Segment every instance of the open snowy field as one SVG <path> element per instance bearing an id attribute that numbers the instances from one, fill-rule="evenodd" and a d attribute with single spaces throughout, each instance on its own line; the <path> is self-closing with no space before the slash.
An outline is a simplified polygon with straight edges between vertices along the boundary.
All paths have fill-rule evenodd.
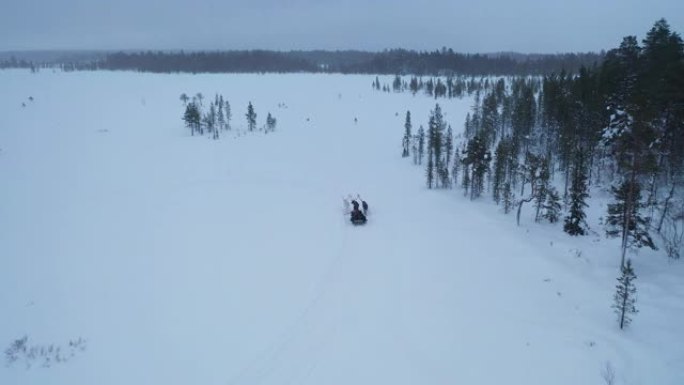
<path id="1" fill-rule="evenodd" d="M 684 385 L 684 270 L 682 262 L 669 263 L 662 253 L 642 252 L 634 257 L 639 312 L 630 327 L 621 332 L 610 307 L 618 274 L 619 244 L 605 239 L 597 219 L 606 209 L 598 200 L 591 206 L 593 236 L 570 238 L 557 227 L 535 224 L 524 214 L 522 226 L 516 227 L 514 215 L 505 216 L 486 198 L 473 204 L 458 190 L 427 191 L 423 182 L 423 169 L 400 157 L 405 112 L 411 110 L 414 129 L 426 124 L 436 100 L 420 95 L 382 93 L 370 88 L 375 76 L 309 75 L 165 75 L 101 72 L 56 73 L 0 70 L 0 347 L 3 351 L 0 384 L 112 384 L 348 385 L 489 384 L 606 384 L 606 363 L 614 370 L 614 384 Z M 179 94 L 199 92 L 211 101 L 217 92 L 232 104 L 232 128 L 217 141 L 189 134 L 181 119 L 184 110 Z M 359 193 L 370 203 L 369 223 L 354 228 L 342 213 L 342 196 Z M 439 99 L 447 121 L 459 133 L 472 100 Z M 247 103 L 252 101 L 261 127 L 269 111 L 278 120 L 275 133 L 245 133 Z M 12 356 L 12 344 L 26 336 L 26 353 Z"/>

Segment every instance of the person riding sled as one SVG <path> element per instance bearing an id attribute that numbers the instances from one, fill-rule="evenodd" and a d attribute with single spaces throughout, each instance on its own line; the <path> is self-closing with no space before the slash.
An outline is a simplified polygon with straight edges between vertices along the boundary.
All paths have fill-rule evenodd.
<path id="1" fill-rule="evenodd" d="M 367 220 L 365 214 L 357 208 L 355 208 L 351 213 L 351 222 L 354 224 L 364 224 Z"/>

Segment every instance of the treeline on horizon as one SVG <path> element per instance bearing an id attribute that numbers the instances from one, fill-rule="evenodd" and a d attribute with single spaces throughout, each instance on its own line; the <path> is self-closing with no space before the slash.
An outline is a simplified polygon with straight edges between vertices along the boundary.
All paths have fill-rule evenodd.
<path id="1" fill-rule="evenodd" d="M 297 72 L 318 73 L 366 74 L 465 75 L 542 75 L 561 72 L 577 73 L 581 67 L 590 67 L 601 63 L 605 53 L 524 54 L 514 53 L 482 54 L 469 54 L 457 53 L 450 49 L 443 48 L 429 52 L 420 52 L 402 49 L 387 50 L 382 52 L 346 51 L 294 51 L 286 52 L 259 50 L 199 52 L 168 52 L 158 51 L 109 53 L 102 58 L 85 61 L 39 63 L 23 59 L 11 58 L 0 62 L 0 68 L 29 68 L 37 70 L 43 67 L 59 67 L 64 70 L 125 70 L 160 73 L 293 73 Z"/>

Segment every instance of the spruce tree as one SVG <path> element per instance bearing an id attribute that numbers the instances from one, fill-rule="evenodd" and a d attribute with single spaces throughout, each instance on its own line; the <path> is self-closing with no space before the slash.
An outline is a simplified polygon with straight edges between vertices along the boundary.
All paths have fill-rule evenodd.
<path id="1" fill-rule="evenodd" d="M 631 322 L 630 314 L 636 314 L 638 311 L 635 306 L 636 298 L 636 288 L 633 281 L 637 278 L 635 274 L 630 260 L 628 259 L 625 265 L 621 269 L 622 275 L 617 279 L 619 283 L 616 286 L 616 292 L 614 296 L 614 302 L 613 307 L 618 317 L 619 324 L 621 329 L 630 324 Z"/>
<path id="2" fill-rule="evenodd" d="M 452 172 L 451 174 L 453 179 L 452 181 L 452 185 L 456 185 L 458 182 L 458 177 L 462 161 L 460 157 L 460 150 L 461 149 L 457 148 L 454 150 L 452 166 Z"/>
<path id="3" fill-rule="evenodd" d="M 470 186 L 470 195 L 473 200 L 479 197 L 484 190 L 485 175 L 489 170 L 489 164 L 491 159 L 491 155 L 487 150 L 483 141 L 479 136 L 476 136 L 467 142 L 466 155 L 463 160 L 465 173 L 469 171 L 472 175 L 464 175 L 464 182 L 467 181 Z"/>
<path id="4" fill-rule="evenodd" d="M 398 76 L 400 75 L 395 75 L 395 78 L 394 78 L 392 87 L 394 92 L 400 92 L 402 88 L 402 82 L 400 77 Z"/>
<path id="5" fill-rule="evenodd" d="M 232 116 L 231 111 L 231 107 L 229 101 L 226 100 L 225 102 L 225 106 L 224 110 L 225 118 L 226 129 L 229 130 L 231 129 L 230 122 Z"/>
<path id="6" fill-rule="evenodd" d="M 574 236 L 587 234 L 584 208 L 588 207 L 586 200 L 589 196 L 587 192 L 587 181 L 586 172 L 582 164 L 581 158 L 576 163 L 574 169 L 570 194 L 570 201 L 571 199 L 569 215 L 565 217 L 564 230 L 567 233 Z"/>
<path id="7" fill-rule="evenodd" d="M 505 182 L 503 185 L 502 194 L 504 213 L 507 214 L 510 212 L 515 204 L 515 197 L 513 193 L 513 190 L 509 182 Z"/>
<path id="8" fill-rule="evenodd" d="M 276 120 L 269 112 L 267 116 L 266 123 L 267 132 L 271 132 L 275 131 L 276 125 Z"/>
<path id="9" fill-rule="evenodd" d="M 412 136 L 411 133 L 411 127 L 412 129 L 410 111 L 407 111 L 406 115 L 405 126 L 404 124 L 405 129 L 405 133 L 403 139 L 403 148 L 402 157 L 406 157 L 410 156 L 409 145 L 410 147 L 410 140 Z"/>
<path id="10" fill-rule="evenodd" d="M 426 170 L 426 182 L 428 189 L 432 189 L 433 185 L 435 169 L 433 160 L 432 151 L 431 147 L 428 147 L 428 156 Z"/>
<path id="11" fill-rule="evenodd" d="M 253 132 L 256 127 L 256 119 L 257 115 L 255 112 L 251 102 L 249 102 L 248 107 L 248 109 L 246 115 L 248 126 L 248 130 Z"/>
<path id="12" fill-rule="evenodd" d="M 428 131 L 427 158 L 426 175 L 427 181 L 427 186 L 429 189 L 433 188 L 434 181 L 435 177 L 435 169 L 437 168 L 434 160 L 435 148 L 434 141 L 435 143 L 435 130 L 433 122 L 431 116 L 431 121 L 429 125 Z"/>
<path id="13" fill-rule="evenodd" d="M 542 211 L 541 211 L 545 204 L 549 190 L 550 186 L 550 175 L 549 171 L 548 164 L 545 157 L 539 157 L 539 164 L 537 178 L 536 178 L 534 191 L 536 211 L 535 216 L 535 222 L 538 222 L 542 217 Z"/>
<path id="14" fill-rule="evenodd" d="M 453 151 L 454 146 L 453 143 L 453 133 L 450 124 L 447 129 L 446 136 L 444 141 L 444 145 L 445 161 L 443 167 L 445 179 L 446 179 L 444 183 L 446 188 L 447 187 L 451 188 L 451 182 L 449 176 L 449 166 L 451 163 L 451 158 Z M 455 177 L 457 174 L 451 174 Z"/>
<path id="15" fill-rule="evenodd" d="M 640 186 L 638 181 L 625 181 L 618 187 L 613 187 L 612 191 L 615 199 L 614 203 L 608 205 L 608 215 L 606 221 L 606 234 L 610 237 L 622 236 L 622 263 L 627 249 L 638 248 L 645 246 L 655 250 L 657 249 L 648 231 L 648 224 L 651 218 L 646 218 L 640 215 L 639 210 L 642 208 Z"/>
<path id="16" fill-rule="evenodd" d="M 418 132 L 418 165 L 421 165 L 423 160 L 425 145 L 425 132 L 423 126 L 421 125 Z"/>
<path id="17" fill-rule="evenodd" d="M 216 105 L 218 106 L 217 113 L 217 123 L 220 130 L 224 130 L 225 128 L 225 118 L 223 109 L 224 105 L 223 100 L 221 95 L 220 102 Z"/>
<path id="18" fill-rule="evenodd" d="M 506 180 L 506 167 L 508 159 L 509 147 L 509 139 L 504 139 L 499 142 L 495 150 L 495 155 L 493 171 L 492 190 L 492 196 L 494 201 L 499 204 L 501 200 L 503 187 Z"/>
<path id="19" fill-rule="evenodd" d="M 548 188 L 548 189 L 543 207 L 542 217 L 547 220 L 551 223 L 555 223 L 559 220 L 561 211 L 561 198 L 557 190 L 552 186 Z"/>
<path id="20" fill-rule="evenodd" d="M 214 103 L 210 103 L 210 109 L 208 113 L 203 117 L 205 127 L 207 127 L 207 131 L 212 134 L 212 139 L 218 139 L 218 130 L 216 127 L 216 111 Z"/>
<path id="21" fill-rule="evenodd" d="M 194 136 L 195 132 L 199 132 L 200 128 L 201 113 L 196 103 L 195 102 L 191 102 L 186 105 L 186 109 L 183 118 L 187 127 L 191 129 L 191 135 Z"/>
<path id="22" fill-rule="evenodd" d="M 412 77 L 410 81 L 410 83 L 409 88 L 413 95 L 415 95 L 419 89 L 418 80 L 416 77 Z"/>

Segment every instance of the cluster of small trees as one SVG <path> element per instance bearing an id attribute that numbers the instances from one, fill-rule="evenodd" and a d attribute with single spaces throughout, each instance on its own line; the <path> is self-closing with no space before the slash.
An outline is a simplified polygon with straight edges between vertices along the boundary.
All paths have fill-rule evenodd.
<path id="1" fill-rule="evenodd" d="M 222 95 L 216 94 L 214 100 L 209 103 L 208 109 L 204 112 L 204 97 L 200 92 L 191 98 L 184 93 L 179 97 L 185 107 L 185 111 L 182 118 L 186 126 L 190 129 L 191 135 L 203 135 L 206 133 L 212 135 L 213 140 L 219 139 L 221 132 L 231 130 L 231 121 L 232 115 L 230 101 L 224 100 Z M 251 102 L 249 102 L 245 116 L 247 123 L 247 131 L 252 132 L 259 130 L 266 133 L 275 131 L 277 122 L 270 112 L 268 113 L 265 125 L 257 128 L 257 114 Z"/>
<path id="2" fill-rule="evenodd" d="M 382 84 L 377 76 L 372 83 L 372 88 L 379 91 L 388 92 L 410 92 L 414 95 L 422 93 L 435 98 L 460 98 L 466 95 L 471 95 L 476 92 L 486 90 L 491 87 L 491 80 L 487 77 L 483 77 L 477 78 L 473 76 L 469 77 L 456 75 L 443 78 L 439 77 L 428 77 L 426 81 L 422 77 L 412 76 L 407 80 L 396 74 L 391 84 Z"/>

